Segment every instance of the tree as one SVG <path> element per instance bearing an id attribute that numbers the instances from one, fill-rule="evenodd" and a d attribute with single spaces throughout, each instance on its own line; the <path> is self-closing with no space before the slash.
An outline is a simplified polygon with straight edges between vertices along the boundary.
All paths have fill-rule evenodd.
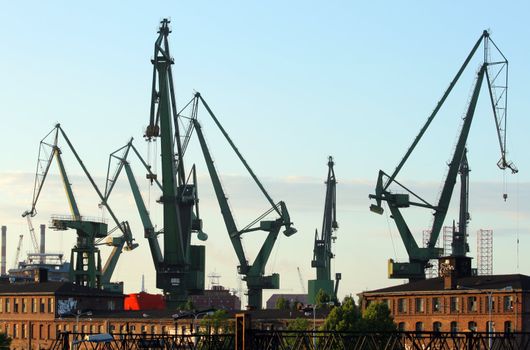
<path id="1" fill-rule="evenodd" d="M 227 331 L 229 327 L 229 313 L 225 310 L 217 310 L 211 315 L 205 315 L 201 320 L 201 328 L 210 330 L 207 332 L 216 334 L 223 330 Z"/>
<path id="2" fill-rule="evenodd" d="M 358 330 L 360 315 L 359 311 L 354 301 L 353 297 L 349 296 L 343 300 L 341 305 L 333 308 L 328 315 L 322 327 L 323 330 L 338 331 L 356 331 Z"/>
<path id="3" fill-rule="evenodd" d="M 315 303 L 317 307 L 321 307 L 322 305 L 330 302 L 331 301 L 330 297 L 323 289 L 319 289 L 319 290 L 316 296 L 315 297 Z"/>
<path id="4" fill-rule="evenodd" d="M 178 307 L 179 310 L 187 311 L 191 311 L 195 309 L 193 302 L 191 298 L 187 298 L 189 299 L 185 302 L 180 304 Z"/>
<path id="5" fill-rule="evenodd" d="M 8 337 L 6 333 L 0 333 L 0 350 L 9 350 L 10 348 L 11 343 L 12 339 L 9 337 Z"/>
<path id="6" fill-rule="evenodd" d="M 362 331 L 380 332 L 395 331 L 397 330 L 396 324 L 394 323 L 393 318 L 387 304 L 383 302 L 372 302 L 368 306 L 363 313 L 361 321 L 358 328 Z"/>
<path id="7" fill-rule="evenodd" d="M 309 329 L 309 320 L 305 318 L 301 318 L 299 317 L 291 321 L 288 325 L 287 330 L 296 331 L 305 331 Z"/>
<path id="8" fill-rule="evenodd" d="M 290 308 L 289 301 L 285 298 L 281 296 L 276 300 L 275 308 L 278 309 L 288 309 Z"/>

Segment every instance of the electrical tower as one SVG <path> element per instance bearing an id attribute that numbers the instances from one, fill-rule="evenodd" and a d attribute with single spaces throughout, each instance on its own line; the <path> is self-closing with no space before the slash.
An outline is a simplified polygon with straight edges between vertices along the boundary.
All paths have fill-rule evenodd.
<path id="1" fill-rule="evenodd" d="M 478 275 L 493 275 L 493 230 L 489 229 L 481 229 L 477 231 L 477 271 Z"/>

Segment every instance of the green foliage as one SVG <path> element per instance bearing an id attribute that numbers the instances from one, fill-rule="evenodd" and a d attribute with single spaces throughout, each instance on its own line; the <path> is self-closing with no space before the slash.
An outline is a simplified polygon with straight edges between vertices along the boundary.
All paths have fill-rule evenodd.
<path id="1" fill-rule="evenodd" d="M 296 331 L 305 331 L 309 329 L 309 320 L 301 317 L 295 319 L 288 324 L 287 330 Z"/>
<path id="2" fill-rule="evenodd" d="M 275 309 L 288 309 L 290 308 L 289 301 L 285 298 L 280 296 L 276 301 Z"/>
<path id="3" fill-rule="evenodd" d="M 0 333 L 0 349 L 3 350 L 9 350 L 10 348 L 11 343 L 12 339 L 9 337 L 8 337 L 6 333 Z"/>
<path id="4" fill-rule="evenodd" d="M 320 327 L 324 330 L 339 331 L 356 331 L 358 330 L 360 315 L 359 311 L 352 297 L 346 297 L 343 301 L 341 305 L 333 308 L 328 315 L 322 327 Z"/>
<path id="5" fill-rule="evenodd" d="M 180 310 L 187 311 L 191 311 L 195 309 L 194 305 L 190 297 L 185 303 L 180 304 L 177 308 Z"/>
<path id="6" fill-rule="evenodd" d="M 322 305 L 330 302 L 331 300 L 330 296 L 322 289 L 320 289 L 315 297 L 315 303 L 317 307 L 321 307 Z"/>
<path id="7" fill-rule="evenodd" d="M 387 304 L 383 302 L 373 302 L 367 307 L 363 313 L 361 321 L 359 327 L 361 331 L 377 331 L 375 332 L 396 331 L 397 329 L 395 322 L 394 324 L 393 318 Z"/>
<path id="8" fill-rule="evenodd" d="M 361 317 L 359 310 L 352 297 L 346 297 L 341 305 L 332 309 L 325 321 L 322 327 L 323 330 L 342 331 L 378 332 L 395 331 L 397 328 L 387 304 L 382 302 L 373 302 L 368 306 Z"/>
<path id="9" fill-rule="evenodd" d="M 200 324 L 202 329 L 207 331 L 205 333 L 212 333 L 216 334 L 224 331 L 228 331 L 230 327 L 229 318 L 229 313 L 225 310 L 217 310 L 211 315 L 205 315 L 201 320 Z"/>

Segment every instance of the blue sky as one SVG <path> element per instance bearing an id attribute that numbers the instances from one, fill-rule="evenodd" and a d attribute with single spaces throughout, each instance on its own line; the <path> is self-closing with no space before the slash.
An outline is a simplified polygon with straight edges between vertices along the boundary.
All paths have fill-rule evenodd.
<path id="1" fill-rule="evenodd" d="M 378 170 L 392 171 L 483 30 L 487 28 L 510 62 L 508 143 L 510 155 L 521 171 L 518 176 L 508 176 L 509 202 L 502 202 L 503 176 L 497 169 L 498 152 L 490 109 L 484 89 L 469 139 L 472 192 L 472 232 L 488 226 L 496 230 L 495 271 L 528 273 L 528 261 L 521 258 L 519 271 L 514 257 L 516 235 L 520 235 L 523 249 L 530 221 L 526 198 L 530 193 L 526 154 L 529 104 L 526 84 L 530 79 L 527 15 L 530 7 L 522 0 L 503 5 L 473 1 L 463 3 L 405 2 L 217 2 L 93 2 L 87 3 L 27 1 L 23 4 L 5 3 L 0 14 L 0 39 L 3 49 L 0 58 L 0 118 L 2 125 L 0 172 L 0 222 L 16 232 L 27 230 L 18 214 L 29 207 L 38 143 L 57 121 L 62 124 L 93 175 L 103 187 L 107 156 L 133 136 L 139 149 L 147 149 L 141 135 L 148 122 L 153 46 L 159 19 L 172 18 L 171 50 L 175 59 L 174 72 L 178 105 L 183 106 L 196 90 L 201 92 L 275 200 L 285 199 L 300 233 L 282 241 L 271 258 L 282 275 L 282 286 L 290 292 L 300 291 L 296 267 L 300 267 L 306 280 L 313 276 L 310 266 L 314 228 L 321 226 L 327 155 L 335 156 L 338 186 L 339 235 L 336 266 L 343 275 L 342 295 L 395 283 L 386 279 L 386 259 L 396 256 L 402 260 L 406 258 L 392 222 L 368 212 L 368 195 L 374 187 Z M 405 170 L 400 180 L 420 187 L 428 198 L 435 200 L 480 57 L 476 58 Z M 236 288 L 235 258 L 210 189 L 203 162 L 192 143 L 189 163 L 196 162 L 203 177 L 200 186 L 202 213 L 210 238 L 207 270 L 223 274 L 222 283 Z M 264 206 L 221 137 L 205 120 L 205 130 L 240 224 L 258 215 Z M 131 198 L 124 183 L 114 205 L 121 216 L 135 222 L 140 249 L 122 257 L 123 265 L 145 258 L 145 275 L 153 274 L 136 212 L 129 210 Z M 52 176 L 43 196 L 37 223 L 46 223 L 50 214 L 68 211 L 59 181 Z M 81 172 L 71 159 L 67 169 L 76 181 L 73 188 L 84 196 L 86 212 L 99 215 Z M 127 291 L 139 290 L 139 275 L 120 265 L 115 275 L 125 281 Z M 417 233 L 430 224 L 430 214 L 423 212 L 411 214 Z M 63 234 L 55 249 L 67 251 L 73 235 Z M 147 278 L 148 285 L 154 292 L 154 278 Z M 250 238 L 245 246 L 252 251 L 254 242 Z M 8 244 L 14 250 L 15 237 Z"/>

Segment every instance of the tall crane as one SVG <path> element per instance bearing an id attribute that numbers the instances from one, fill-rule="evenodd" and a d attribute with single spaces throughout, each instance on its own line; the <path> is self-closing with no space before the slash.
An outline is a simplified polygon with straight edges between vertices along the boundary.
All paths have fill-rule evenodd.
<path id="1" fill-rule="evenodd" d="M 335 287 L 331 275 L 331 261 L 334 257 L 332 250 L 332 242 L 334 243 L 336 236 L 333 235 L 338 228 L 338 224 L 336 220 L 336 179 L 334 171 L 334 163 L 333 158 L 329 155 L 328 162 L 328 173 L 326 182 L 326 191 L 323 220 L 321 232 L 319 236 L 317 229 L 315 232 L 313 259 L 310 266 L 316 269 L 316 279 L 308 281 L 308 302 L 312 304 L 316 304 L 316 297 L 320 290 L 329 296 L 331 300 L 336 301 L 337 295 L 338 285 L 342 275 L 338 272 L 335 277 Z"/>
<path id="2" fill-rule="evenodd" d="M 506 159 L 507 84 L 508 80 L 508 61 L 490 37 L 488 32 L 484 31 L 475 44 L 461 67 L 401 161 L 391 175 L 380 170 L 374 194 L 368 196 L 377 202 L 371 205 L 370 210 L 379 214 L 383 214 L 382 201 L 386 202 L 395 222 L 408 254 L 409 262 L 399 263 L 389 260 L 389 278 L 407 278 L 411 280 L 425 279 L 425 270 L 429 260 L 438 258 L 441 253 L 441 249 L 435 246 L 448 210 L 456 179 L 465 154 L 466 144 L 482 84 L 485 77 L 495 121 L 501 156 L 497 164 L 500 169 L 504 170 L 509 169 L 514 173 L 518 171 L 514 164 Z M 469 103 L 450 163 L 446 178 L 437 203 L 433 205 L 395 179 L 442 106 L 472 58 L 480 46 L 482 42 L 484 46 L 484 57 L 483 62 L 477 72 L 475 83 Z M 433 211 L 434 218 L 431 231 L 430 238 L 425 248 L 419 247 L 400 211 L 411 206 L 428 209 Z M 492 60 L 490 46 L 494 49 L 500 60 Z M 407 193 L 395 193 L 397 189 Z"/>
<path id="3" fill-rule="evenodd" d="M 32 205 L 31 209 L 26 211 L 22 214 L 24 217 L 37 215 L 36 206 L 52 162 L 55 157 L 58 166 L 60 175 L 64 186 L 72 216 L 53 216 L 51 227 L 57 230 L 75 229 L 77 237 L 76 245 L 71 249 L 70 280 L 74 283 L 95 288 L 114 289 L 114 287 L 110 282 L 111 277 L 122 249 L 129 250 L 135 249 L 138 245 L 134 241 L 128 222 L 119 222 L 112 210 L 108 205 L 63 129 L 58 123 L 41 141 L 39 151 L 34 187 Z M 100 251 L 95 240 L 108 238 L 108 223 L 84 217 L 81 214 L 66 171 L 62 157 L 62 151 L 58 145 L 59 134 L 65 140 L 98 195 L 102 199 L 102 203 L 116 224 L 117 228 L 122 232 L 122 236 L 108 244 L 116 248 L 111 254 L 104 269 L 102 269 Z M 52 142 L 48 141 L 49 136 L 53 134 Z"/>
<path id="4" fill-rule="evenodd" d="M 265 268 L 281 228 L 284 227 L 283 234 L 288 237 L 297 232 L 292 223 L 286 206 L 283 201 L 275 202 L 270 196 L 239 151 L 206 102 L 200 94 L 196 93 L 191 103 L 192 107 L 192 120 L 210 176 L 221 212 L 233 247 L 239 261 L 238 272 L 247 283 L 248 291 L 248 307 L 252 309 L 262 309 L 263 289 L 279 289 L 279 274 L 265 275 Z M 199 102 L 202 104 L 231 147 L 270 205 L 270 208 L 253 221 L 240 230 L 237 226 L 219 177 L 211 153 L 208 147 L 200 124 L 197 117 Z M 267 235 L 254 261 L 250 263 L 243 248 L 242 241 L 242 236 L 247 233 L 256 231 L 265 231 Z M 273 220 L 264 220 L 273 212 L 279 216 Z"/>
<path id="5" fill-rule="evenodd" d="M 163 231 L 156 231 L 140 191 L 129 160 L 129 153 L 135 155 L 142 164 L 147 172 L 146 177 L 162 191 L 162 185 L 158 180 L 156 175 L 152 172 L 150 167 L 137 150 L 133 143 L 132 137 L 127 144 L 110 154 L 104 198 L 108 200 L 116 183 L 123 169 L 125 173 L 130 186 L 137 209 L 144 228 L 144 236 L 148 241 L 154 266 L 157 273 L 163 266 L 163 255 L 158 240 L 158 235 L 163 233 Z M 207 240 L 208 235 L 201 230 L 203 229 L 197 229 L 197 238 L 202 241 Z M 191 265 L 189 271 L 197 273 L 200 266 L 196 265 Z M 111 174 L 111 166 L 112 162 L 117 160 L 117 165 L 115 169 Z M 198 202 L 196 202 L 195 212 L 192 213 L 193 220 L 198 220 L 194 213 L 198 211 Z M 190 289 L 189 292 L 195 294 L 203 292 L 199 289 Z M 195 171 L 193 167 L 193 175 Z"/>
<path id="6" fill-rule="evenodd" d="M 162 174 L 162 194 L 160 201 L 163 206 L 163 256 L 157 271 L 156 286 L 164 291 L 166 305 L 170 308 L 174 308 L 186 301 L 190 293 L 200 293 L 204 288 L 205 246 L 191 244 L 191 234 L 201 229 L 202 223 L 198 218 L 193 216 L 193 211 L 198 201 L 197 189 L 194 175 L 186 176 L 183 159 L 183 148 L 175 97 L 171 67 L 174 62 L 169 51 L 168 37 L 171 32 L 168 19 L 163 19 L 158 30 L 158 37 L 155 42 L 154 51 L 150 119 L 144 135 L 148 142 L 154 141 L 160 137 L 160 143 Z"/>

